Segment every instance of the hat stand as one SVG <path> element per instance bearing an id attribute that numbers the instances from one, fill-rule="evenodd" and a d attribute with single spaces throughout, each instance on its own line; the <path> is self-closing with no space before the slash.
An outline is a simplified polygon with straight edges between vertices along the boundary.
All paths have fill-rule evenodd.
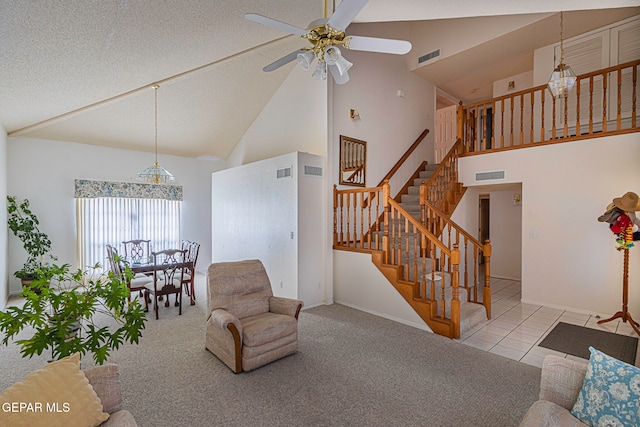
<path id="1" fill-rule="evenodd" d="M 639 328 L 640 324 L 632 319 L 627 307 L 628 303 L 628 279 L 629 257 L 629 250 L 627 247 L 624 251 L 624 260 L 623 283 L 623 296 L 622 311 L 619 311 L 611 317 L 607 319 L 601 320 L 597 322 L 599 324 L 606 323 L 618 318 L 621 318 L 624 323 L 628 320 L 631 326 L 638 335 L 640 335 L 640 331 Z"/>

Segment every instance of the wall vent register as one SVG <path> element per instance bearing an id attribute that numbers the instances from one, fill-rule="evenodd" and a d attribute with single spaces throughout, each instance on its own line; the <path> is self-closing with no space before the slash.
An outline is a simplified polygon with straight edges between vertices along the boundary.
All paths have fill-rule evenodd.
<path id="1" fill-rule="evenodd" d="M 433 51 L 419 57 L 418 60 L 418 64 L 428 61 L 432 59 L 440 56 L 440 49 L 438 49 Z"/>
<path id="2" fill-rule="evenodd" d="M 476 182 L 480 181 L 497 180 L 504 180 L 505 178 L 505 173 L 504 169 L 499 171 L 479 172 L 478 171 L 475 175 L 475 180 Z"/>
<path id="3" fill-rule="evenodd" d="M 290 167 L 288 167 L 277 169 L 277 179 L 285 178 L 289 178 L 292 177 L 292 167 L 288 166 Z"/>
<path id="4" fill-rule="evenodd" d="M 322 167 L 313 166 L 305 165 L 304 168 L 304 175 L 311 176 L 315 176 L 322 177 L 323 175 L 323 171 Z"/>

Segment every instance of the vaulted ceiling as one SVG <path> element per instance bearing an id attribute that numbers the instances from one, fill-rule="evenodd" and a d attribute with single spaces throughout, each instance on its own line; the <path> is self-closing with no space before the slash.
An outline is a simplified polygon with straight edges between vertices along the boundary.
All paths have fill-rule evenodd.
<path id="1" fill-rule="evenodd" d="M 242 15 L 251 12 L 262 14 L 303 28 L 324 14 L 324 2 L 319 0 L 230 1 L 188 0 L 169 2 L 150 2 L 142 0 L 63 0 L 44 4 L 24 1 L 0 0 L 0 122 L 9 135 L 70 141 L 147 151 L 154 151 L 154 95 L 152 85 L 158 82 L 159 152 L 167 154 L 226 158 L 291 70 L 293 63 L 271 73 L 263 73 L 261 67 L 303 46 L 303 40 L 245 20 Z M 563 10 L 592 10 L 602 8 L 602 0 L 511 0 L 474 1 L 468 0 L 435 1 L 431 0 L 370 0 L 353 22 L 424 21 L 421 25 L 450 19 L 449 30 L 453 38 L 468 18 L 500 15 L 554 13 Z M 513 64 L 519 64 L 514 70 L 529 66 L 533 49 L 557 40 L 557 23 L 543 20 L 539 27 L 530 27 L 474 50 L 457 55 L 415 72 L 464 100 L 465 85 L 489 87 L 496 76 L 488 62 L 472 83 L 457 75 L 459 93 L 447 86 L 454 78 L 447 70 L 456 69 L 465 61 L 491 58 L 491 64 Z M 576 19 L 567 30 L 568 36 L 601 26 L 603 13 L 591 11 L 588 19 Z M 607 8 L 619 15 L 639 13 L 640 0 L 607 0 Z"/>

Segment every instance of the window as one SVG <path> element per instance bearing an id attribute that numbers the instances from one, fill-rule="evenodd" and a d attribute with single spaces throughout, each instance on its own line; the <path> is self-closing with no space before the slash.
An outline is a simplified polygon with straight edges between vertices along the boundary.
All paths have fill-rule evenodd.
<path id="1" fill-rule="evenodd" d="M 118 183 L 82 180 L 76 180 L 76 210 L 78 254 L 78 263 L 83 269 L 98 263 L 104 267 L 106 258 L 105 245 L 110 244 L 117 248 L 122 248 L 122 241 L 134 239 L 147 239 L 152 241 L 152 251 L 180 247 L 180 209 L 182 197 L 182 187 L 160 185 L 129 183 Z"/>

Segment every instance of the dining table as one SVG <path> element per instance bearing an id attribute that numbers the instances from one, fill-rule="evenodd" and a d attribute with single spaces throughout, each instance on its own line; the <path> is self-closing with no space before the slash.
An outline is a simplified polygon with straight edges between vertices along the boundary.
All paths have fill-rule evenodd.
<path id="1" fill-rule="evenodd" d="M 162 263 L 155 263 L 153 257 L 142 257 L 134 259 L 126 258 L 123 260 L 134 273 L 141 273 L 146 274 L 153 273 L 157 270 L 162 270 L 163 268 Z M 171 263 L 177 268 L 186 268 L 193 272 L 194 270 L 194 261 L 186 260 L 182 262 Z M 190 305 L 194 305 L 196 304 L 194 296 L 194 286 L 195 274 L 192 273 L 190 283 Z"/>

